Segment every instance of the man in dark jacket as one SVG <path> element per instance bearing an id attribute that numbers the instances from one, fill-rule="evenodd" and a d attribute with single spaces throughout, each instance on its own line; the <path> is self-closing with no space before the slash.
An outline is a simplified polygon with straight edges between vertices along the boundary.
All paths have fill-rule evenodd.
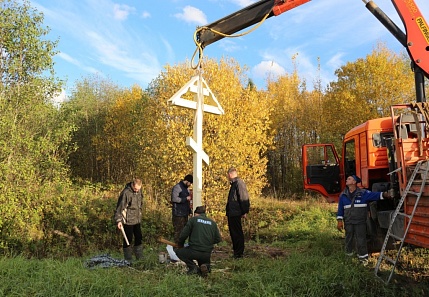
<path id="1" fill-rule="evenodd" d="M 172 211 L 172 222 L 174 230 L 174 240 L 177 244 L 181 232 L 188 220 L 189 215 L 193 212 L 190 207 L 190 201 L 192 198 L 189 190 L 188 189 L 193 183 L 193 175 L 186 175 L 184 179 L 178 183 L 173 187 L 171 195 Z"/>
<path id="2" fill-rule="evenodd" d="M 210 270 L 211 254 L 215 244 L 221 242 L 221 238 L 216 222 L 206 216 L 206 210 L 204 206 L 198 206 L 195 211 L 195 216 L 188 221 L 180 235 L 178 242 L 179 247 L 183 247 L 185 240 L 189 237 L 188 246 L 184 248 L 180 248 L 175 251 L 179 259 L 185 262 L 188 268 L 188 274 L 200 274 L 205 278 Z M 199 267 L 195 264 L 194 260 L 197 261 Z"/>
<path id="3" fill-rule="evenodd" d="M 141 225 L 142 215 L 142 207 L 143 197 L 141 188 L 143 182 L 139 179 L 134 179 L 132 182 L 128 183 L 122 191 L 119 196 L 115 213 L 115 219 L 118 229 L 123 229 L 130 244 L 134 238 L 134 246 L 128 245 L 124 237 L 123 244 L 124 259 L 131 262 L 133 251 L 137 259 L 138 260 L 142 258 L 142 253 L 143 253 Z"/>
<path id="4" fill-rule="evenodd" d="M 232 241 L 233 247 L 233 258 L 242 258 L 243 256 L 245 246 L 244 241 L 244 235 L 242 227 L 242 223 L 241 219 L 246 217 L 250 207 L 249 195 L 245 184 L 243 180 L 239 178 L 237 172 L 236 168 L 230 168 L 227 173 L 227 176 L 230 182 L 230 188 L 228 196 L 228 200 L 226 206 L 226 215 L 228 220 L 228 224 L 230 235 Z"/>
<path id="5" fill-rule="evenodd" d="M 391 199 L 391 198 L 388 192 L 373 192 L 357 187 L 357 184 L 361 182 L 361 179 L 355 175 L 351 175 L 346 180 L 346 187 L 340 195 L 339 199 L 337 217 L 337 228 L 340 232 L 344 227 L 345 231 L 345 249 L 347 255 L 353 255 L 354 246 L 355 240 L 356 242 L 358 258 L 363 264 L 368 264 L 368 258 L 366 222 L 368 217 L 368 202 L 383 199 Z"/>

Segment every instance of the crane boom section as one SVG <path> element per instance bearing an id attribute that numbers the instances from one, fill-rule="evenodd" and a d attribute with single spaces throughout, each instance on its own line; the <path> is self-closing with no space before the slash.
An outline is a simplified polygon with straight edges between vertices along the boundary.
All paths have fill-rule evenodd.
<path id="1" fill-rule="evenodd" d="M 417 66 L 421 68 L 427 78 L 429 75 L 429 28 L 427 23 L 419 9 L 413 0 L 391 0 L 400 17 L 405 27 L 407 39 L 407 50 L 410 56 Z"/>
<path id="2" fill-rule="evenodd" d="M 223 38 L 227 35 L 230 35 L 264 20 L 264 18 L 268 18 L 272 16 L 276 16 L 286 11 L 308 2 L 312 0 L 262 0 L 248 6 L 223 18 L 218 20 L 199 29 L 197 35 L 197 40 L 202 48 Z M 215 32 L 220 32 L 223 34 L 218 34 Z"/>

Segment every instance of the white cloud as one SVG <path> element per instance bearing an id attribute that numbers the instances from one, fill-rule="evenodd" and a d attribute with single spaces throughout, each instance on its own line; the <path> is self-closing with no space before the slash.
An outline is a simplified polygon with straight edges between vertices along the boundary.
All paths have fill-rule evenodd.
<path id="1" fill-rule="evenodd" d="M 62 52 L 58 53 L 58 56 L 64 60 L 68 62 L 76 65 L 81 64 L 78 61 L 67 54 Z"/>
<path id="2" fill-rule="evenodd" d="M 86 66 L 84 65 L 78 60 L 63 52 L 61 52 L 57 54 L 60 58 L 76 66 L 77 66 L 87 72 L 95 74 L 100 72 L 96 69 L 90 66 Z"/>
<path id="3" fill-rule="evenodd" d="M 250 5 L 251 4 L 257 2 L 254 0 L 230 0 L 231 2 L 236 4 L 237 5 L 241 7 L 245 7 Z"/>
<path id="4" fill-rule="evenodd" d="M 97 52 L 97 57 L 102 64 L 107 65 L 121 71 L 125 72 L 127 76 L 135 79 L 139 81 L 143 81 L 147 82 L 149 81 L 158 74 L 160 68 L 155 57 L 147 52 L 140 52 L 140 56 L 136 57 L 130 56 L 128 52 L 119 46 L 121 43 L 115 40 L 109 40 L 104 36 L 96 32 L 89 31 L 87 34 L 92 46 Z"/>
<path id="5" fill-rule="evenodd" d="M 147 19 L 145 18 L 150 18 L 151 16 L 151 14 L 147 11 L 143 11 L 141 15 L 142 18 Z"/>
<path id="6" fill-rule="evenodd" d="M 342 58 L 344 57 L 344 53 L 340 52 L 330 58 L 326 63 L 326 65 L 330 67 L 330 68 L 334 70 L 340 68 L 343 64 L 344 66 L 345 62 Z"/>
<path id="7" fill-rule="evenodd" d="M 68 41 L 72 41 L 76 45 L 66 53 L 60 41 L 59 48 L 60 52 L 57 57 L 77 67 L 87 73 L 96 74 L 102 77 L 108 76 L 115 71 L 114 77 L 126 76 L 136 82 L 144 84 L 148 83 L 159 74 L 160 68 L 158 54 L 160 48 L 168 51 L 170 56 L 174 54 L 164 41 L 157 35 L 146 27 L 141 28 L 137 31 L 131 27 L 123 25 L 121 21 L 127 19 L 132 13 L 136 13 L 136 9 L 130 6 L 116 4 L 109 0 L 84 0 L 80 1 L 64 0 L 63 5 L 58 5 L 53 9 L 40 8 L 51 22 L 50 26 L 60 29 L 61 39 L 68 34 Z M 141 8 L 140 17 L 150 18 L 150 13 Z M 69 75 L 77 74 L 70 69 Z"/>
<path id="8" fill-rule="evenodd" d="M 63 88 L 60 93 L 56 93 L 52 99 L 51 100 L 54 106 L 58 107 L 64 102 L 67 100 L 67 96 L 65 91 Z"/>
<path id="9" fill-rule="evenodd" d="M 184 7 L 182 13 L 178 13 L 174 16 L 179 19 L 183 20 L 188 23 L 193 23 L 199 25 L 203 25 L 207 24 L 207 19 L 205 14 L 199 9 L 188 5 L 188 6 Z"/>
<path id="10" fill-rule="evenodd" d="M 115 19 L 122 21 L 126 19 L 127 19 L 129 14 L 135 11 L 135 8 L 124 4 L 114 4 L 113 8 L 114 16 Z"/>
<path id="11" fill-rule="evenodd" d="M 329 58 L 328 62 L 323 60 L 319 62 L 319 59 L 310 55 L 305 51 L 297 47 L 291 47 L 281 50 L 274 48 L 266 49 L 261 55 L 263 61 L 252 68 L 252 74 L 255 79 L 266 79 L 268 78 L 274 80 L 282 75 L 291 74 L 296 70 L 301 80 L 306 81 L 308 90 L 312 90 L 314 83 L 320 80 L 322 87 L 325 87 L 329 82 L 334 80 L 333 72 L 340 66 L 335 64 L 341 62 L 342 53 L 340 53 Z M 318 63 L 321 63 L 321 69 L 319 69 Z"/>
<path id="12" fill-rule="evenodd" d="M 162 41 L 165 47 L 165 51 L 167 55 L 168 59 L 169 60 L 174 61 L 175 57 L 175 53 L 173 48 L 170 44 L 165 38 L 161 38 Z"/>
<path id="13" fill-rule="evenodd" d="M 286 72 L 284 68 L 277 63 L 273 61 L 261 61 L 260 63 L 253 67 L 252 72 L 256 79 L 257 78 L 261 79 L 261 78 L 265 79 L 266 78 L 275 79 L 280 76 L 285 74 Z"/>
<path id="14" fill-rule="evenodd" d="M 242 50 L 243 50 L 243 46 L 239 45 L 235 42 L 230 39 L 227 38 L 220 41 L 219 46 L 221 48 L 225 51 L 228 52 L 236 52 Z"/>

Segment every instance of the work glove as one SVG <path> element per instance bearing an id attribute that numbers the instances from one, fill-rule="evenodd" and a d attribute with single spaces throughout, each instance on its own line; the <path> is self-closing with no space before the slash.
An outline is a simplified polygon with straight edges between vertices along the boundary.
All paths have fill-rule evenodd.
<path id="1" fill-rule="evenodd" d="M 393 190 L 394 189 L 390 190 L 385 192 L 383 192 L 382 197 L 385 199 L 393 199 L 393 194 L 394 196 Z"/>
<path id="2" fill-rule="evenodd" d="M 337 229 L 341 232 L 343 231 L 344 225 L 342 220 L 338 220 L 337 223 Z"/>

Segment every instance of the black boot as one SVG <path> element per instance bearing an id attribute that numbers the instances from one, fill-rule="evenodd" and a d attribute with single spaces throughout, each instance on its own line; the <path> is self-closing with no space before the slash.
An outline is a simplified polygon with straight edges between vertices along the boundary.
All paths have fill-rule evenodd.
<path id="1" fill-rule="evenodd" d="M 200 267 L 200 271 L 201 275 L 203 278 L 207 277 L 209 272 L 209 268 L 208 264 L 202 264 Z"/>
<path id="2" fill-rule="evenodd" d="M 141 244 L 137 246 L 134 246 L 133 248 L 134 254 L 137 260 L 141 260 L 143 257 L 143 245 Z"/>
<path id="3" fill-rule="evenodd" d="M 191 267 L 189 265 L 188 268 L 187 274 L 190 275 L 199 274 L 199 270 L 197 266 L 195 265 Z"/>
<path id="4" fill-rule="evenodd" d="M 129 247 L 123 248 L 124 258 L 127 261 L 131 263 L 132 261 L 132 259 L 133 251 L 131 246 L 127 246 Z"/>

